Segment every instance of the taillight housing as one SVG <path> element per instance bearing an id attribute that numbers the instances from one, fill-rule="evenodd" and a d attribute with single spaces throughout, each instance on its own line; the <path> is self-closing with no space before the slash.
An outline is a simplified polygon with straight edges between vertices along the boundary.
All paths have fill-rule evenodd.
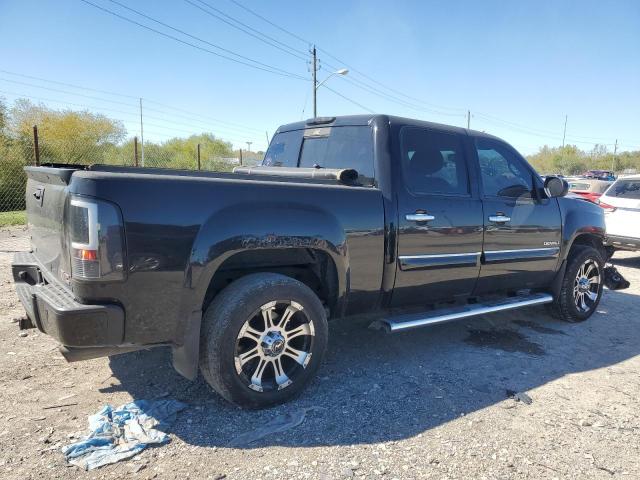
<path id="1" fill-rule="evenodd" d="M 606 213 L 611 213 L 615 211 L 616 209 L 616 207 L 609 204 L 603 202 L 599 199 L 597 199 L 595 203 L 597 203 L 605 212 Z"/>
<path id="2" fill-rule="evenodd" d="M 90 197 L 78 196 L 73 195 L 69 201 L 66 219 L 68 243 L 71 262 L 71 278 L 77 280 L 99 280 L 103 281 L 122 280 L 125 276 L 124 237 L 122 217 L 117 206 L 112 203 Z"/>

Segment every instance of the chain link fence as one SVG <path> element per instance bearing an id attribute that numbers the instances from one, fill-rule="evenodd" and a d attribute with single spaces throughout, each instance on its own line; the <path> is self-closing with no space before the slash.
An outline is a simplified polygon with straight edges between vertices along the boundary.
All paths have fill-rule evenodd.
<path id="1" fill-rule="evenodd" d="M 30 247 L 29 236 L 26 226 L 25 200 L 26 182 L 25 166 L 51 164 L 85 165 L 104 164 L 119 166 L 168 168 L 216 171 L 230 171 L 237 165 L 256 165 L 261 159 L 259 155 L 251 152 L 234 151 L 230 144 L 210 134 L 195 134 L 188 137 L 177 137 L 162 141 L 145 141 L 144 145 L 136 136 L 112 135 L 98 122 L 89 125 L 85 122 L 80 124 L 67 126 L 66 133 L 61 135 L 62 126 L 58 125 L 54 131 L 45 124 L 29 127 L 7 134 L 0 131 L 0 253 L 28 251 Z"/>
<path id="2" fill-rule="evenodd" d="M 63 137 L 52 135 L 47 135 L 47 131 L 34 126 L 32 135 L 13 138 L 3 138 L 0 147 L 0 218 L 4 216 L 4 225 L 11 224 L 13 217 L 20 218 L 19 214 L 25 207 L 25 194 L 26 176 L 24 170 L 24 166 L 50 163 L 76 165 L 103 164 L 123 166 L 169 168 L 216 171 L 230 171 L 236 166 L 244 164 L 254 165 L 260 161 L 259 157 L 251 152 L 233 151 L 230 145 L 210 135 L 204 134 L 183 138 L 175 138 L 162 142 L 142 142 L 135 136 L 115 142 L 106 140 L 103 132 L 80 129 L 72 136 Z"/>

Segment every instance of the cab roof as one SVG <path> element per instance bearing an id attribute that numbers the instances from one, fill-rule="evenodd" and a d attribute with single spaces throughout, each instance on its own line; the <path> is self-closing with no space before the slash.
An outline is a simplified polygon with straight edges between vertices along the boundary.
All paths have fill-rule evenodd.
<path id="1" fill-rule="evenodd" d="M 408 125 L 434 129 L 451 133 L 463 134 L 494 139 L 503 140 L 497 137 L 487 133 L 450 125 L 403 117 L 383 114 L 362 114 L 358 115 L 350 115 L 331 117 L 319 117 L 287 124 L 280 126 L 275 133 L 325 126 L 365 126 L 377 124 L 382 125 L 386 123 L 390 125 L 399 125 L 403 126 Z"/>

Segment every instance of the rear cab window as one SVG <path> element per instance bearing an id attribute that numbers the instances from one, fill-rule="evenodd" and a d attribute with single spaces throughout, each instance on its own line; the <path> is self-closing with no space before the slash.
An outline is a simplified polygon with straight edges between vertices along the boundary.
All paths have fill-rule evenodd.
<path id="1" fill-rule="evenodd" d="M 355 169 L 358 173 L 360 183 L 364 185 L 373 185 L 375 179 L 372 129 L 368 126 L 342 126 L 334 127 L 329 126 L 282 132 L 276 134 L 271 142 L 261 165 L 268 166 L 302 168 Z"/>

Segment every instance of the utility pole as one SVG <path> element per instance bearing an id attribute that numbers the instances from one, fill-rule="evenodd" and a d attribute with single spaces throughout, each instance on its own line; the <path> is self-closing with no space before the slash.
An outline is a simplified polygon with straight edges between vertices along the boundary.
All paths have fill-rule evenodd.
<path id="1" fill-rule="evenodd" d="M 566 134 L 566 130 L 568 115 L 565 115 L 564 129 L 563 134 L 562 146 L 563 150 L 564 150 Z"/>
<path id="2" fill-rule="evenodd" d="M 145 165 L 144 148 L 144 144 L 143 123 L 142 102 L 142 98 L 139 99 L 140 111 L 140 120 L 141 142 L 141 166 L 144 167 Z"/>
<path id="3" fill-rule="evenodd" d="M 251 152 L 251 148 L 250 150 L 251 144 L 254 142 L 248 141 L 244 143 L 248 144 L 247 145 L 248 147 L 247 151 L 248 149 L 248 152 Z"/>
<path id="4" fill-rule="evenodd" d="M 266 140 L 267 144 L 267 149 L 268 147 L 270 142 L 269 140 L 269 136 L 267 131 L 265 131 Z"/>
<path id="5" fill-rule="evenodd" d="M 317 74 L 317 63 L 316 48 L 314 44 L 311 51 L 312 57 L 312 62 L 311 66 L 312 70 L 312 79 L 313 101 L 313 118 L 317 118 L 317 82 L 316 78 Z"/>
<path id="6" fill-rule="evenodd" d="M 612 162 L 611 171 L 614 172 L 615 166 L 616 157 L 617 151 L 617 140 L 616 138 L 614 146 L 614 150 Z"/>
<path id="7" fill-rule="evenodd" d="M 468 110 L 467 113 L 467 129 L 471 128 L 470 127 L 470 110 Z"/>

